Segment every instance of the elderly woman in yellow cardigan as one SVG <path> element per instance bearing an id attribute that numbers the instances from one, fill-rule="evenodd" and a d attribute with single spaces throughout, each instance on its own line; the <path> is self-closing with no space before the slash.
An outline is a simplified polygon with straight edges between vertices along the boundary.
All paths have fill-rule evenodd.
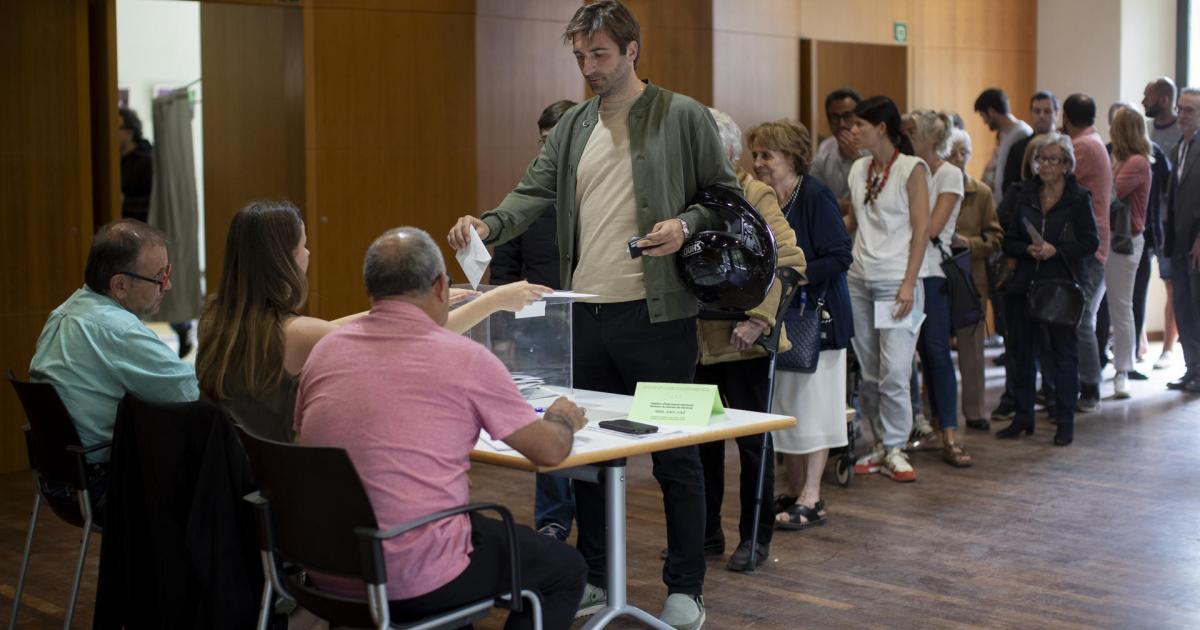
<path id="1" fill-rule="evenodd" d="M 769 355 L 755 340 L 775 327 L 781 289 L 777 281 L 762 303 L 739 319 L 705 319 L 702 313 L 698 327 L 700 354 L 695 382 L 717 385 L 726 406 L 763 412 L 767 409 Z M 781 210 L 775 191 L 738 167 L 737 161 L 742 149 L 741 130 L 727 114 L 712 109 L 728 157 L 734 164 L 745 197 L 766 220 L 776 240 L 778 267 L 792 267 L 803 275 L 806 267 L 803 251 L 797 246 L 795 234 Z M 750 554 L 756 489 L 763 435 L 736 438 L 741 461 L 739 542 L 726 567 L 734 571 L 750 570 Z M 700 452 L 704 470 L 706 499 L 705 553 L 718 555 L 724 552 L 724 535 L 721 528 L 720 513 L 724 489 L 724 442 L 701 444 Z M 774 454 L 768 447 L 765 479 L 760 511 L 758 542 L 755 564 L 761 563 L 768 555 L 774 520 L 773 502 Z M 781 338 L 780 352 L 790 347 L 786 339 Z"/>
<path id="2" fill-rule="evenodd" d="M 966 174 L 966 165 L 971 155 L 971 138 L 964 130 L 954 129 L 950 138 L 952 149 L 948 161 L 964 171 L 964 195 L 952 245 L 957 248 L 965 247 L 970 249 L 972 275 L 985 307 L 989 296 L 989 284 L 987 278 L 987 260 L 1000 248 L 1004 233 L 998 219 L 995 202 L 988 186 Z M 962 411 L 968 427 L 987 430 L 990 424 L 984 411 L 984 380 L 983 343 L 985 326 L 981 323 L 975 326 L 956 330 L 961 384 Z"/>

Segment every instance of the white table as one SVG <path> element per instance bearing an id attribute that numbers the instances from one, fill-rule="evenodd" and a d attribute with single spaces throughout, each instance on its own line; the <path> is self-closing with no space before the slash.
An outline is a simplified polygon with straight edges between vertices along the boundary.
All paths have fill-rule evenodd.
<path id="1" fill-rule="evenodd" d="M 538 467 L 514 450 L 500 448 L 481 439 L 471 456 L 474 461 L 535 472 L 552 473 L 593 482 L 604 476 L 606 498 L 607 586 L 607 606 L 589 619 L 584 629 L 603 628 L 616 618 L 623 616 L 633 617 L 653 628 L 672 630 L 669 626 L 643 610 L 629 604 L 626 597 L 626 545 L 625 480 L 626 458 L 668 449 L 762 433 L 794 426 L 797 420 L 788 416 L 731 409 L 704 428 L 662 426 L 660 433 L 636 439 L 596 429 L 597 421 L 623 416 L 632 405 L 633 397 L 575 389 L 574 402 L 588 410 L 589 426 L 578 433 L 571 454 L 556 467 Z M 534 402 L 549 404 L 550 400 Z"/>

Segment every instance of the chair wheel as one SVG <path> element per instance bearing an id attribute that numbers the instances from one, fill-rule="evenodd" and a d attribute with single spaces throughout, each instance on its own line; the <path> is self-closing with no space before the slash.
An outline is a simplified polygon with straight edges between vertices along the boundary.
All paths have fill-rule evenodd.
<path id="1" fill-rule="evenodd" d="M 853 463 L 852 458 L 848 456 L 841 456 L 836 460 L 835 469 L 836 479 L 839 485 L 844 487 L 849 485 L 854 476 Z"/>

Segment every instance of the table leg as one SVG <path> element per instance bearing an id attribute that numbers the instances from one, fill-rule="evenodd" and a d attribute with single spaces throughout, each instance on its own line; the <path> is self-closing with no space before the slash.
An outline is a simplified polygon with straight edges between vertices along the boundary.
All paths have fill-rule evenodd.
<path id="1" fill-rule="evenodd" d="M 604 628 L 613 620 L 622 616 L 632 617 L 652 628 L 663 630 L 672 630 L 670 626 L 642 610 L 628 604 L 626 589 L 626 527 L 625 464 L 610 464 L 604 468 L 605 479 L 607 564 L 607 606 L 598 612 L 583 626 L 584 630 Z"/>

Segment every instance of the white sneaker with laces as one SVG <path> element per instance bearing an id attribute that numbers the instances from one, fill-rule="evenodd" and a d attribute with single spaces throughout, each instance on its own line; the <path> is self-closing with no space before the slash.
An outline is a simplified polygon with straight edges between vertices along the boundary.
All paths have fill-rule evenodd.
<path id="1" fill-rule="evenodd" d="M 913 430 L 916 435 L 921 436 L 931 433 L 934 429 L 929 421 L 922 413 L 914 414 Z"/>
<path id="2" fill-rule="evenodd" d="M 855 474 L 873 474 L 879 472 L 885 453 L 883 445 L 877 442 L 871 451 L 857 460 L 854 466 L 854 470 Z"/>
<path id="3" fill-rule="evenodd" d="M 1167 369 L 1172 366 L 1173 353 L 1169 350 L 1161 352 L 1160 356 L 1153 365 L 1153 370 L 1162 370 Z"/>
<path id="4" fill-rule="evenodd" d="M 1129 399 L 1131 396 L 1128 386 L 1128 380 L 1127 373 L 1123 372 L 1118 372 L 1114 378 L 1114 399 Z"/>
<path id="5" fill-rule="evenodd" d="M 916 481 L 915 471 L 910 464 L 906 455 L 901 448 L 892 448 L 886 455 L 879 469 L 880 473 L 891 478 L 895 481 L 902 482 L 912 482 Z"/>

